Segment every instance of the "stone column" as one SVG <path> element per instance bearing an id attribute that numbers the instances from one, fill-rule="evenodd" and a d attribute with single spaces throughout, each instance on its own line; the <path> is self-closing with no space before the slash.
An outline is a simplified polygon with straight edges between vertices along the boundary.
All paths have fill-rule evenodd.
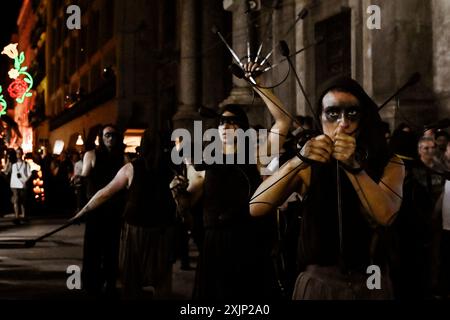
<path id="1" fill-rule="evenodd" d="M 177 113 L 173 116 L 173 122 L 174 128 L 178 128 L 182 127 L 187 128 L 192 128 L 192 123 L 198 116 L 197 110 L 199 106 L 198 101 L 197 57 L 198 55 L 197 43 L 196 12 L 196 0 L 184 0 L 180 2 L 181 8 L 180 41 L 180 62 L 179 79 L 180 83 L 179 88 L 179 104 Z"/>
<path id="2" fill-rule="evenodd" d="M 217 108 L 220 102 L 227 96 L 226 85 L 231 78 L 231 74 L 227 68 L 230 55 L 221 42 L 218 36 L 212 32 L 213 26 L 217 26 L 224 34 L 225 32 L 227 20 L 227 15 L 232 16 L 223 10 L 222 3 L 218 1 L 202 0 L 202 15 L 203 13 L 201 34 L 202 38 L 201 58 L 202 80 L 202 106 L 213 109 Z"/>
<path id="3" fill-rule="evenodd" d="M 434 91 L 439 112 L 438 118 L 441 119 L 450 116 L 450 72 L 449 74 L 450 66 L 450 44 L 448 35 L 448 31 L 450 27 L 450 2 L 446 0 L 434 0 L 432 4 L 433 42 L 433 81 Z"/>
<path id="4" fill-rule="evenodd" d="M 255 100 L 253 97 L 252 89 L 246 81 L 233 76 L 233 87 L 229 96 L 219 105 L 222 106 L 229 104 L 237 104 L 242 105 L 247 112 L 251 124 L 265 124 L 265 110 L 261 99 L 255 97 Z M 223 2 L 225 10 L 231 11 L 233 15 L 232 18 L 232 44 L 230 44 L 238 56 L 240 58 L 241 58 L 247 55 L 247 40 L 248 40 L 252 43 L 255 39 L 247 39 L 248 32 L 247 29 L 248 17 L 246 13 L 246 1 L 238 0 L 225 0 Z"/>

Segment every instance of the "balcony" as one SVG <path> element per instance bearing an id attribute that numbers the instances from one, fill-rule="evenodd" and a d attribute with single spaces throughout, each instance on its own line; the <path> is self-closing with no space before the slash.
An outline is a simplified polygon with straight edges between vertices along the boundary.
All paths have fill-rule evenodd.
<path id="1" fill-rule="evenodd" d="M 50 121 L 49 125 L 51 131 L 79 117 L 89 111 L 109 100 L 115 97 L 116 85 L 115 78 L 111 78 L 106 81 L 97 89 L 83 97 L 78 101 L 74 103 L 68 108 L 63 111 L 52 119 Z"/>

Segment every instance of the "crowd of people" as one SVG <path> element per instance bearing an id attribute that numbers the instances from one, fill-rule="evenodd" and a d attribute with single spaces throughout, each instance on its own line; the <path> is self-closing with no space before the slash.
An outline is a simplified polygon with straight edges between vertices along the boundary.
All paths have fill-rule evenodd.
<path id="1" fill-rule="evenodd" d="M 1 173 L 2 204 L 0 209 L 2 217 L 14 211 L 15 217 L 15 223 L 21 223 L 27 221 L 30 216 L 36 216 L 41 214 L 66 216 L 74 212 L 77 206 L 77 197 L 75 196 L 78 191 L 73 183 L 73 178 L 76 174 L 75 168 L 80 166 L 82 154 L 76 151 L 63 151 L 58 155 L 45 152 L 24 153 L 20 147 L 16 149 L 6 149 L 3 153 Z"/>
<path id="2" fill-rule="evenodd" d="M 192 299 L 217 301 L 252 299 L 361 299 L 450 298 L 450 139 L 447 131 L 401 124 L 392 133 L 378 113 L 378 107 L 357 82 L 349 77 L 337 77 L 325 83 L 321 89 L 313 115 L 293 117 L 286 112 L 280 100 L 268 89 L 255 85 L 254 89 L 264 102 L 275 121 L 266 138 L 258 140 L 258 149 L 245 148 L 245 152 L 264 149 L 272 161 L 262 175 L 262 161 L 239 163 L 236 132 L 249 129 L 250 124 L 244 109 L 238 105 L 227 105 L 220 109 L 216 120 L 222 149 L 214 156 L 224 161 L 195 163 L 187 156 L 179 167 L 171 162 L 165 134 L 147 129 L 143 135 L 136 159 L 125 158 L 120 130 L 112 124 L 104 125 L 99 132 L 99 147 L 85 153 L 82 160 L 80 154 L 33 157 L 33 161 L 41 166 L 49 208 L 64 208 L 75 213 L 71 221 L 85 223 L 83 262 L 83 288 L 94 296 L 118 297 L 117 278 L 121 281 L 123 298 L 171 298 L 172 264 L 180 257 L 185 270 L 190 268 L 189 251 L 186 246 L 191 235 L 199 251 Z M 16 218 L 27 216 L 26 181 L 33 172 L 27 161 L 22 160 L 23 152 L 19 149 L 8 152 L 2 172 L 11 189 Z M 380 271 L 378 288 L 367 286 L 368 267 L 376 265 Z M 257 66 L 247 63 L 244 67 L 248 78 Z M 270 155 L 272 143 L 281 146 L 278 153 Z M 179 138 L 178 147 L 184 143 Z"/>

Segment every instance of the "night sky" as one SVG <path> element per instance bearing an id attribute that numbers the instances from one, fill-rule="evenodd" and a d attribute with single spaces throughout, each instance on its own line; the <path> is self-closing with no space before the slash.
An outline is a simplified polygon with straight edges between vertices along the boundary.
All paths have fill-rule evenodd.
<path id="1" fill-rule="evenodd" d="M 12 33 L 17 31 L 16 24 L 19 12 L 23 0 L 13 0 L 8 2 L 8 6 L 4 6 L 4 10 L 0 21 L 1 30 L 0 35 L 1 42 L 0 45 L 2 49 L 10 40 Z M 5 9 L 8 8 L 7 11 Z"/>
<path id="2" fill-rule="evenodd" d="M 10 43 L 12 34 L 17 32 L 17 28 L 16 24 L 20 8 L 22 4 L 22 0 L 13 0 L 9 1 L 7 6 L 5 5 L 2 11 L 2 15 L 0 19 L 0 29 L 1 27 L 0 36 L 0 53 L 4 47 Z M 9 68 L 10 59 L 5 55 L 0 55 L 0 80 L 2 83 L 8 79 L 7 72 Z M 4 87 L 6 86 L 2 85 Z"/>

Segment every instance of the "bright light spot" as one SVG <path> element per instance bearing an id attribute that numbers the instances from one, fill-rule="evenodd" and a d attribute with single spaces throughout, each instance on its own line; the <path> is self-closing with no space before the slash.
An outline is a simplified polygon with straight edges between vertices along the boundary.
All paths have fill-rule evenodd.
<path id="1" fill-rule="evenodd" d="M 62 140 L 56 140 L 54 144 L 53 150 L 53 154 L 58 155 L 60 155 L 64 148 L 64 141 Z"/>
<path id="2" fill-rule="evenodd" d="M 76 142 L 76 145 L 80 146 L 84 145 L 84 144 L 81 134 L 79 134 Z"/>

